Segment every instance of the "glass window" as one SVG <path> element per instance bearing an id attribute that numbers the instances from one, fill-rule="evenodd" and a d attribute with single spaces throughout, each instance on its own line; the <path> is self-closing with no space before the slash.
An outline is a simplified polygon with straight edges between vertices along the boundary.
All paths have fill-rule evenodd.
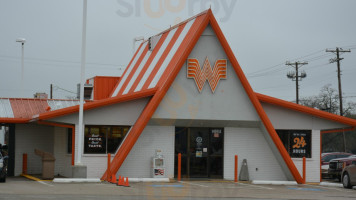
<path id="1" fill-rule="evenodd" d="M 95 126 L 86 126 L 85 129 L 85 140 L 84 153 L 106 153 L 106 134 L 107 130 L 105 127 Z"/>
<path id="2" fill-rule="evenodd" d="M 285 147 L 289 154 L 292 158 L 303 158 L 301 157 L 311 158 L 311 130 L 276 130 L 276 131 Z"/>
<path id="3" fill-rule="evenodd" d="M 126 126 L 97 126 L 91 125 L 89 126 L 85 126 L 85 132 L 84 145 L 85 143 L 84 149 L 84 153 L 89 154 L 97 154 L 116 153 L 116 151 L 119 146 L 123 140 L 129 130 L 130 127 Z"/>

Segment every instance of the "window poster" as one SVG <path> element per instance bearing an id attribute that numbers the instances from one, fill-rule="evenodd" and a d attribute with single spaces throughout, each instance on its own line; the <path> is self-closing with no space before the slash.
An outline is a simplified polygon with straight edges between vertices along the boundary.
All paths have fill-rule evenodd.
<path id="1" fill-rule="evenodd" d="M 295 131 L 290 131 L 290 146 L 289 144 L 290 149 L 290 153 L 291 157 L 298 158 L 306 157 L 309 158 L 311 157 L 311 131 L 305 130 L 297 130 Z"/>
<path id="2" fill-rule="evenodd" d="M 91 128 L 89 133 L 88 142 L 88 146 L 89 148 L 100 149 L 103 147 L 103 138 L 100 134 L 100 129 L 98 128 Z"/>

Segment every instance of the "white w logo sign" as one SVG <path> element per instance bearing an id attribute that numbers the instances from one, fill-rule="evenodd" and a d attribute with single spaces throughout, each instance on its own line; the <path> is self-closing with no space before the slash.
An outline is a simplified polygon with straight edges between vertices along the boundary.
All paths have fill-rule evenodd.
<path id="1" fill-rule="evenodd" d="M 199 62 L 197 59 L 188 59 L 187 74 L 187 78 L 193 78 L 198 88 L 199 92 L 201 92 L 205 84 L 206 80 L 208 80 L 211 89 L 213 93 L 214 93 L 217 86 L 221 78 L 222 79 L 226 79 L 227 69 L 227 60 L 223 59 L 221 59 L 217 60 L 215 64 L 213 69 L 212 69 L 208 58 L 208 56 L 204 62 L 203 68 L 201 69 Z"/>

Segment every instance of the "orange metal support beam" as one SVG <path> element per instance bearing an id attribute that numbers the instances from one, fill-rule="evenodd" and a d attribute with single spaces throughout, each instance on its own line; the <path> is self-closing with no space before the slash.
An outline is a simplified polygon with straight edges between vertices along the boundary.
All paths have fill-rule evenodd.
<path id="1" fill-rule="evenodd" d="M 307 158 L 303 157 L 303 184 L 307 183 L 306 182 L 306 159 Z"/>
<path id="2" fill-rule="evenodd" d="M 109 152 L 108 155 L 107 160 L 108 158 L 107 163 L 107 172 L 108 170 L 107 177 L 107 181 L 110 182 L 112 173 L 111 172 L 110 167 L 111 159 L 111 155 Z"/>
<path id="3" fill-rule="evenodd" d="M 321 134 L 328 133 L 343 132 L 349 131 L 353 131 L 355 128 L 356 127 L 351 127 L 353 128 L 343 129 L 344 128 L 340 129 L 328 130 L 325 131 L 321 131 L 320 130 Z"/>
<path id="4" fill-rule="evenodd" d="M 23 155 L 23 164 L 22 162 L 23 165 L 22 170 L 22 174 L 27 174 L 28 170 L 27 169 L 27 164 L 28 156 L 25 152 Z"/>
<path id="5" fill-rule="evenodd" d="M 340 129 L 328 130 L 324 131 L 320 131 L 320 182 L 322 182 L 322 162 L 321 158 L 322 150 L 322 135 L 328 133 L 344 132 L 349 131 L 353 131 L 355 128 L 355 126 L 350 128 L 344 129 L 345 128 Z"/>
<path id="6" fill-rule="evenodd" d="M 235 183 L 238 182 L 238 155 L 235 155 L 235 164 L 234 177 L 234 181 Z"/>
<path id="7" fill-rule="evenodd" d="M 178 156 L 178 181 L 181 181 L 181 153 L 179 153 Z"/>

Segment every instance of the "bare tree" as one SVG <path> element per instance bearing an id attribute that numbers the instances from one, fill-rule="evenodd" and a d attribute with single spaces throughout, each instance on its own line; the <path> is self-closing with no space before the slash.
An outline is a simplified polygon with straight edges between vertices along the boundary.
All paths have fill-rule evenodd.
<path id="1" fill-rule="evenodd" d="M 337 90 L 331 87 L 331 84 L 327 84 L 321 88 L 320 93 L 317 95 L 302 98 L 301 101 L 302 105 L 314 108 L 328 112 L 335 114 L 340 114 L 339 111 L 339 96 Z M 352 117 L 356 112 L 356 103 L 354 102 L 344 102 L 344 108 L 343 110 L 344 116 Z"/>

